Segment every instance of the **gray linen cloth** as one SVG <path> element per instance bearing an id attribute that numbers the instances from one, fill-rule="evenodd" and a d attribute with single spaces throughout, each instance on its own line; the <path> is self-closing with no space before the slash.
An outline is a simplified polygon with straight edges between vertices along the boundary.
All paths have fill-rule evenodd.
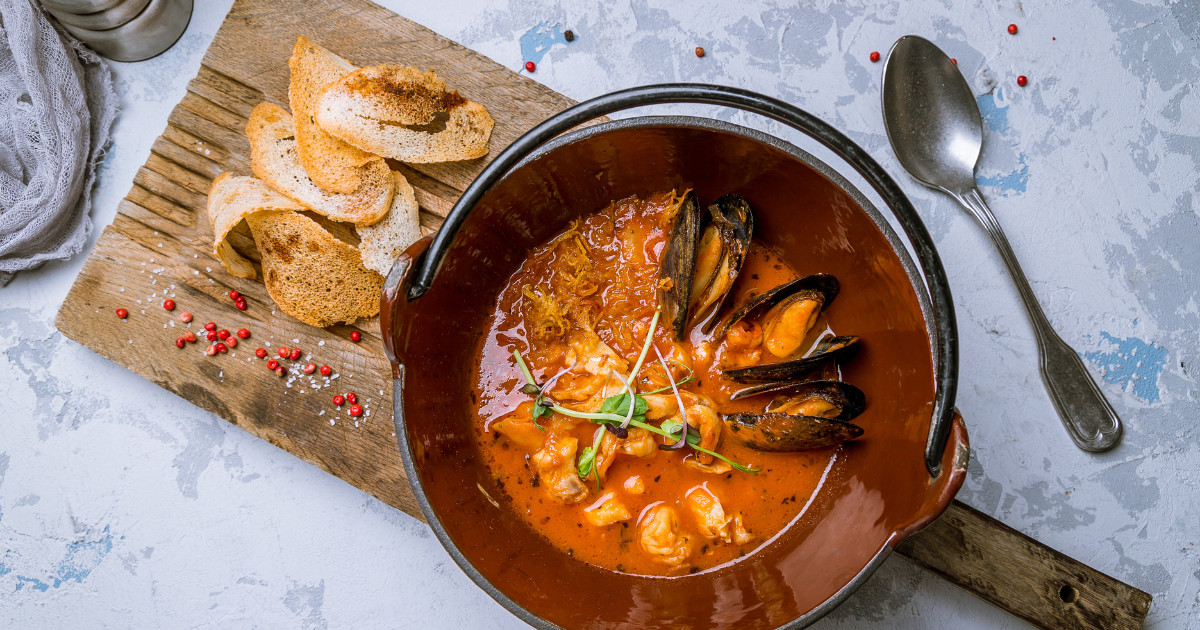
<path id="1" fill-rule="evenodd" d="M 96 166 L 106 145 L 117 104 L 110 74 L 102 59 L 74 39 L 59 33 L 32 0 L 0 0 L 0 287 L 8 283 L 14 273 L 36 267 L 47 261 L 66 259 L 82 251 L 91 230 L 90 205 Z"/>

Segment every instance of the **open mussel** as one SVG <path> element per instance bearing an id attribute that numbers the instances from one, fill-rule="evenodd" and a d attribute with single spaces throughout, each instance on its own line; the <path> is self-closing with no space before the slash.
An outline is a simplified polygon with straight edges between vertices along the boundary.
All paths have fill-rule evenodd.
<path id="1" fill-rule="evenodd" d="M 752 238 L 754 218 L 750 204 L 738 194 L 725 194 L 707 208 L 707 214 L 699 213 L 694 194 L 688 193 L 673 220 L 672 231 L 664 251 L 660 272 L 658 301 L 677 338 L 682 339 L 687 329 L 722 307 L 739 274 Z M 719 319 L 713 318 L 706 324 L 704 332 L 710 332 Z"/>
<path id="2" fill-rule="evenodd" d="M 813 371 L 830 357 L 847 352 L 856 346 L 859 338 L 852 336 L 822 338 L 805 356 L 796 357 L 821 314 L 840 292 L 840 285 L 834 276 L 827 274 L 814 274 L 783 284 L 755 297 L 723 320 L 717 336 L 727 339 L 727 352 L 724 362 L 724 375 L 738 382 L 763 384 L 792 382 Z"/>
<path id="3" fill-rule="evenodd" d="M 768 451 L 796 451 L 833 446 L 862 435 L 864 429 L 850 422 L 865 409 L 865 397 L 859 389 L 843 382 L 825 380 L 795 384 L 796 392 L 772 402 L 764 413 L 741 413 L 724 415 L 724 419 L 732 437 L 754 449 Z"/>
<path id="4" fill-rule="evenodd" d="M 727 194 L 718 198 L 709 208 L 708 220 L 700 236 L 696 251 L 689 305 L 689 324 L 694 324 L 711 312 L 721 308 L 738 277 L 752 238 L 754 221 L 752 208 L 744 198 L 736 194 Z M 710 332 L 718 320 L 712 319 L 702 332 Z"/>

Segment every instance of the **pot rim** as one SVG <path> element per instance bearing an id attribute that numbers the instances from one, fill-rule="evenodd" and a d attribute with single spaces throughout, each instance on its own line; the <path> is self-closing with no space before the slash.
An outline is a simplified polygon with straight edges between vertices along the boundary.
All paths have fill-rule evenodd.
<path id="1" fill-rule="evenodd" d="M 918 271 L 906 246 L 886 219 L 860 189 L 827 163 L 790 142 L 752 128 L 707 117 L 673 115 L 669 116 L 640 116 L 604 121 L 559 135 L 533 150 L 498 181 L 496 186 L 523 167 L 557 149 L 601 134 L 620 130 L 659 127 L 692 128 L 738 135 L 782 151 L 823 175 L 854 200 L 876 225 L 900 260 L 917 297 L 924 321 L 932 358 L 937 352 L 934 313 L 924 276 Z M 412 444 L 408 438 L 404 409 L 404 366 L 393 359 L 393 392 L 395 429 L 404 468 L 418 504 L 436 537 L 454 561 L 473 582 L 506 610 L 539 630 L 559 630 L 563 628 L 534 614 L 496 587 L 477 569 L 453 541 L 431 505 L 416 467 Z M 946 497 L 925 514 L 916 513 L 914 522 L 893 532 L 860 571 L 828 599 L 807 612 L 780 626 L 775 630 L 797 630 L 811 625 L 837 607 L 866 582 L 891 553 L 895 545 L 939 517 L 961 487 L 969 454 L 961 418 L 955 414 L 955 422 L 941 455 L 953 463 L 941 473 L 947 476 Z M 403 299 L 412 280 L 411 273 L 432 242 L 432 236 L 426 236 L 410 247 L 389 273 L 385 290 Z M 936 381 L 937 361 L 931 361 Z M 961 433 L 960 439 L 954 439 L 955 433 Z"/>

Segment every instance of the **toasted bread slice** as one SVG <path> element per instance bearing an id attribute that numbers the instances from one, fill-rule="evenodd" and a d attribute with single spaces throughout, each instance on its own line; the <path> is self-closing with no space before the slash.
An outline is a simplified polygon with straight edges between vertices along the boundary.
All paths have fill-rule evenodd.
<path id="1" fill-rule="evenodd" d="M 359 250 L 365 267 L 375 271 L 386 277 L 395 261 L 407 247 L 420 238 L 419 209 L 413 188 L 402 174 L 393 172 L 396 184 L 396 189 L 391 208 L 388 213 L 381 221 L 369 226 L 357 226 L 356 230 L 361 239 Z"/>
<path id="2" fill-rule="evenodd" d="M 273 188 L 316 212 L 336 221 L 344 221 L 359 224 L 371 224 L 381 219 L 389 210 L 394 190 L 394 180 L 386 167 L 381 175 L 368 171 L 371 175 L 360 187 L 350 194 L 329 192 L 319 187 L 310 179 L 299 161 L 292 117 L 286 110 L 272 103 L 261 103 L 252 110 L 246 129 L 251 144 L 251 167 L 255 175 L 263 180 Z"/>
<path id="3" fill-rule="evenodd" d="M 318 100 L 315 112 L 316 123 L 327 132 L 366 151 L 405 162 L 424 163 L 471 159 L 486 155 L 494 121 L 482 105 L 469 101 L 454 91 L 448 91 L 444 82 L 432 72 L 422 72 L 410 67 L 384 65 L 359 69 L 325 88 Z"/>
<path id="4" fill-rule="evenodd" d="M 295 126 L 298 157 L 307 174 L 319 187 L 336 193 L 351 194 L 367 180 L 379 177 L 380 173 L 389 170 L 383 158 L 366 152 L 326 133 L 316 123 L 313 117 L 313 108 L 322 89 L 357 69 L 351 63 L 301 35 L 297 38 L 289 64 L 290 70 L 289 99 Z"/>
<path id="5" fill-rule="evenodd" d="M 257 212 L 267 210 L 300 211 L 306 208 L 291 199 L 272 190 L 262 181 L 253 177 L 237 176 L 227 172 L 221 174 L 213 181 L 208 197 L 206 210 L 214 232 L 213 254 L 231 275 L 244 278 L 256 278 L 256 272 L 251 262 L 236 252 L 226 240 L 228 233 L 243 219 Z"/>
<path id="6" fill-rule="evenodd" d="M 310 217 L 294 212 L 264 211 L 252 214 L 247 219 L 261 255 L 264 281 L 270 295 L 284 312 L 310 325 L 324 327 L 340 322 L 349 323 L 378 314 L 383 277 L 363 267 L 359 253 L 355 248 L 337 239 Z"/>

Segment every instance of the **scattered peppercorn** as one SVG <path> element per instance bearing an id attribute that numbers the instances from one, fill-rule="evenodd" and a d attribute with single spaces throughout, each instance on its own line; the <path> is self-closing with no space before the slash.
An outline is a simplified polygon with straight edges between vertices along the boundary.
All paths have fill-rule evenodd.
<path id="1" fill-rule="evenodd" d="M 236 301 L 240 298 L 240 294 L 238 291 L 234 290 L 230 290 L 228 293 L 229 298 L 232 300 Z"/>
<path id="2" fill-rule="evenodd" d="M 326 365 L 322 365 L 320 368 L 320 374 L 323 376 L 330 376 L 332 372 L 330 366 Z"/>
<path id="3" fill-rule="evenodd" d="M 353 392 L 348 392 L 345 396 L 347 401 L 352 404 L 357 403 L 357 395 Z"/>
<path id="4" fill-rule="evenodd" d="M 208 322 L 203 325 L 204 330 L 212 331 L 216 330 L 216 324 L 213 322 Z"/>
<path id="5" fill-rule="evenodd" d="M 163 301 L 162 305 L 164 309 L 170 311 L 174 310 L 175 306 L 175 302 L 171 299 L 167 299 Z"/>
<path id="6" fill-rule="evenodd" d="M 278 356 L 283 359 L 287 359 L 289 355 L 289 349 L 285 346 L 280 346 L 277 351 Z"/>
<path id="7" fill-rule="evenodd" d="M 231 333 L 227 329 L 221 329 L 215 332 L 220 340 L 225 340 L 231 337 Z"/>
<path id="8" fill-rule="evenodd" d="M 1028 82 L 1028 78 L 1024 75 L 1018 76 L 1016 81 L 1018 85 L 1022 87 L 1026 86 Z"/>
<path id="9" fill-rule="evenodd" d="M 242 339 L 246 339 L 250 337 L 250 331 L 245 328 L 241 328 L 236 331 L 237 336 Z"/>
<path id="10" fill-rule="evenodd" d="M 183 336 L 179 337 L 175 340 L 175 345 L 179 348 L 181 349 L 185 347 L 186 343 L 186 342 Z"/>
<path id="11" fill-rule="evenodd" d="M 214 345 L 218 352 L 225 353 L 229 350 L 225 343 L 219 342 Z"/>
<path id="12" fill-rule="evenodd" d="M 575 35 L 572 30 L 566 30 L 563 35 L 565 40 L 569 43 L 574 41 Z"/>
<path id="13" fill-rule="evenodd" d="M 303 367 L 303 371 L 308 374 L 311 374 L 316 371 L 316 365 L 310 362 Z"/>
<path id="14" fill-rule="evenodd" d="M 229 337 L 225 342 L 229 348 L 234 348 L 238 345 L 238 341 L 236 337 Z"/>
<path id="15" fill-rule="evenodd" d="M 878 62 L 880 59 L 880 53 L 877 51 L 873 51 L 869 54 L 869 58 L 872 63 Z"/>
<path id="16" fill-rule="evenodd" d="M 267 362 L 267 367 L 271 370 L 275 370 L 279 365 L 279 363 L 276 359 L 272 359 Z"/>
<path id="17" fill-rule="evenodd" d="M 210 356 L 216 355 L 218 351 L 215 345 L 210 345 L 206 350 L 206 354 Z"/>
<path id="18" fill-rule="evenodd" d="M 218 336 L 216 332 L 212 331 L 210 331 L 206 333 L 206 339 L 209 341 L 214 341 L 218 340 Z"/>
<path id="19" fill-rule="evenodd" d="M 333 395 L 332 401 L 336 406 L 340 406 L 344 404 L 345 398 L 341 395 Z"/>
<path id="20" fill-rule="evenodd" d="M 302 354 L 301 350 L 298 348 L 293 348 L 289 356 L 290 360 L 297 360 L 301 358 Z"/>
<path id="21" fill-rule="evenodd" d="M 956 64 L 958 63 L 956 58 L 951 58 L 952 63 L 954 63 L 954 65 L 958 65 Z"/>
<path id="22" fill-rule="evenodd" d="M 704 48 L 702 47 L 696 47 L 695 50 L 695 54 L 698 58 L 702 58 L 705 56 L 706 52 Z"/>
<path id="23" fill-rule="evenodd" d="M 349 414 L 354 417 L 358 417 L 362 415 L 363 411 L 362 407 L 356 404 L 352 404 L 349 408 Z"/>
<path id="24" fill-rule="evenodd" d="M 282 377 L 282 376 L 286 375 L 286 369 L 282 366 L 278 366 L 275 370 L 276 374 Z"/>
<path id="25" fill-rule="evenodd" d="M 193 317 L 190 312 L 182 312 L 179 316 L 180 321 L 184 323 L 188 323 L 192 321 Z"/>
<path id="26" fill-rule="evenodd" d="M 123 308 L 119 308 L 115 310 L 116 317 L 123 319 L 127 318 L 128 314 L 127 310 Z"/>
<path id="27" fill-rule="evenodd" d="M 1018 26 L 1015 24 L 1009 24 L 1007 28 L 1008 33 L 1014 35 L 1018 33 Z"/>
<path id="28" fill-rule="evenodd" d="M 362 337 L 359 331 L 355 330 L 350 333 L 350 337 L 353 342 L 359 342 Z"/>
<path id="29" fill-rule="evenodd" d="M 255 350 L 255 356 L 261 359 L 267 357 L 267 352 L 265 349 L 260 347 Z"/>
<path id="30" fill-rule="evenodd" d="M 195 343 L 197 340 L 197 336 L 193 332 L 189 331 L 185 333 L 184 338 L 187 343 Z"/>
<path id="31" fill-rule="evenodd" d="M 527 61 L 524 66 L 526 71 L 530 72 L 534 72 L 536 70 L 536 66 L 535 62 L 531 61 Z"/>
<path id="32" fill-rule="evenodd" d="M 235 307 L 243 311 L 247 309 L 247 302 L 243 299 L 238 299 L 235 303 Z"/>

